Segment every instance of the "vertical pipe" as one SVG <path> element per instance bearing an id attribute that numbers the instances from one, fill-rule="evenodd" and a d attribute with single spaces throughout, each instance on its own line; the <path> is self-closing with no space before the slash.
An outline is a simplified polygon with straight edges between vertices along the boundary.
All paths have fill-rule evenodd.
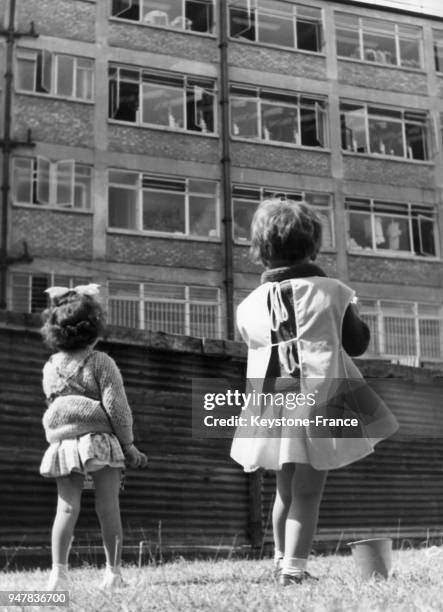
<path id="1" fill-rule="evenodd" d="M 16 0 L 10 0 L 9 9 L 9 20 L 6 39 L 6 64 L 4 98 L 4 123 L 2 173 L 1 200 L 2 211 L 1 216 L 0 270 L 0 309 L 6 309 L 6 296 L 7 274 L 8 265 L 7 258 L 8 224 L 8 211 L 9 201 L 10 179 L 11 127 L 11 106 L 12 90 L 13 68 L 13 55 L 15 35 L 14 27 Z"/>
<path id="2" fill-rule="evenodd" d="M 219 0 L 219 16 L 220 40 L 219 44 L 220 54 L 220 100 L 221 118 L 220 125 L 222 144 L 222 176 L 224 200 L 223 216 L 224 232 L 224 251 L 225 277 L 224 282 L 225 286 L 227 321 L 226 330 L 228 339 L 234 339 L 234 300 L 233 277 L 233 251 L 232 238 L 231 175 L 230 144 L 229 101 L 228 49 L 228 17 L 227 0 Z"/>

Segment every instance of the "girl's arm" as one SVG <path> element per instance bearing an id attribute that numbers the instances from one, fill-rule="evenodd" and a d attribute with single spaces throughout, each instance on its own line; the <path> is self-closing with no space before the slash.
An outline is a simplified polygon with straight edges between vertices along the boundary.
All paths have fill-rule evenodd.
<path id="1" fill-rule="evenodd" d="M 100 388 L 102 403 L 108 414 L 112 422 L 116 435 L 123 447 L 133 444 L 133 422 L 132 413 L 128 403 L 121 374 L 114 360 L 106 354 L 101 352 L 96 352 L 96 369 L 95 376 Z"/>
<path id="2" fill-rule="evenodd" d="M 344 316 L 342 330 L 342 345 L 346 352 L 351 356 L 360 356 L 367 350 L 370 340 L 370 332 L 369 328 L 364 321 L 360 318 L 357 308 L 354 304 L 350 304 L 347 309 Z"/>

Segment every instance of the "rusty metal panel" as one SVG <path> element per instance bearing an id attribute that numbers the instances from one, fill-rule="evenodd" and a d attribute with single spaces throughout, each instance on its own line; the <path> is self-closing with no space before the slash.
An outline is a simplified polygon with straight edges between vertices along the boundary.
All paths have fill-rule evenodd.
<path id="1" fill-rule="evenodd" d="M 230 440 L 205 440 L 192 438 L 191 423 L 191 377 L 230 376 L 239 365 L 222 356 L 209 358 L 203 355 L 151 349 L 147 347 L 108 342 L 101 345 L 117 362 L 122 372 L 135 421 L 136 442 L 149 456 L 149 468 L 145 471 L 128 471 L 126 486 L 121 498 L 126 541 L 157 540 L 161 537 L 163 544 L 230 544 L 235 539 L 239 544 L 247 542 L 248 516 L 248 483 L 246 475 L 229 457 Z M 0 540 L 2 544 L 48 544 L 55 502 L 55 483 L 38 475 L 39 462 L 46 446 L 41 420 L 45 407 L 41 387 L 41 371 L 47 355 L 36 332 L 0 329 L 0 476 L 2 487 L 2 512 L 0 516 Z M 84 501 L 76 535 L 76 543 L 96 543 L 100 541 L 97 519 L 94 514 L 92 492 L 84 492 Z"/>
<path id="2" fill-rule="evenodd" d="M 408 380 L 397 378 L 379 378 L 370 384 L 385 401 L 395 415 L 400 425 L 399 434 L 378 444 L 373 454 L 351 465 L 329 473 L 320 512 L 318 538 L 360 537 L 388 532 L 399 536 L 412 534 L 425 537 L 428 530 L 434 533 L 440 532 L 443 526 L 443 451 L 442 422 L 443 414 L 441 382 L 427 377 L 412 377 Z M 275 477 L 269 472 L 263 480 L 263 521 L 267 525 L 266 540 L 270 541 L 272 537 L 269 516 L 275 492 Z"/>
<path id="3" fill-rule="evenodd" d="M 136 442 L 149 456 L 150 464 L 146 471 L 128 471 L 127 486 L 121 498 L 127 544 L 144 540 L 177 545 L 249 543 L 251 524 L 251 499 L 261 501 L 262 526 L 265 540 L 271 540 L 270 513 L 274 491 L 274 476 L 269 472 L 256 481 L 261 488 L 260 495 L 251 495 L 251 480 L 229 457 L 230 440 L 204 440 L 191 437 L 191 377 L 233 377 L 245 366 L 240 354 L 235 360 L 214 344 L 211 355 L 205 354 L 197 341 L 188 348 L 176 338 L 163 348 L 133 340 L 130 344 L 112 339 L 101 346 L 115 359 L 122 371 L 135 419 Z M 440 382 L 421 375 L 420 371 L 409 368 L 407 377 L 402 369 L 372 383 L 398 418 L 404 435 L 378 444 L 374 454 L 352 465 L 330 473 L 320 513 L 319 538 L 325 540 L 387 532 L 426 534 L 426 530 L 441 530 L 443 525 L 443 445 L 441 439 L 433 436 L 442 418 Z M 2 326 L 0 330 L 0 472 L 3 511 L 0 515 L 0 544 L 47 545 L 55 506 L 55 485 L 38 474 L 39 462 L 46 446 L 40 420 L 45 407 L 41 387 L 41 370 L 48 355 L 35 330 Z M 86 545 L 100 543 L 92 493 L 86 492 L 75 543 Z M 121 330 L 116 330 L 113 338 L 121 336 Z"/>

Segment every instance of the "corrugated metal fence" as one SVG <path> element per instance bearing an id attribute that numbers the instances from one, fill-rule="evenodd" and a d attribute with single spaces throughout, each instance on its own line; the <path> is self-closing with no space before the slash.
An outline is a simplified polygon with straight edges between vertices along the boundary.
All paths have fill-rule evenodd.
<path id="1" fill-rule="evenodd" d="M 122 370 L 136 425 L 136 440 L 149 457 L 149 470 L 128 472 L 127 485 L 121 499 L 126 542 L 136 544 L 144 539 L 154 546 L 181 546 L 248 544 L 259 547 L 270 538 L 269 517 L 273 494 L 273 478 L 271 474 L 247 476 L 229 457 L 230 440 L 206 440 L 191 437 L 191 378 L 235 377 L 244 367 L 244 350 L 238 343 L 195 339 L 112 328 L 112 337 L 101 345 L 117 362 Z M 386 531 L 425 538 L 428 529 L 433 536 L 443 530 L 443 439 L 433 437 L 436 419 L 440 420 L 442 387 L 435 379 L 411 368 L 367 363 L 363 367 L 369 373 L 386 376 L 375 385 L 411 436 L 380 443 L 375 454 L 347 468 L 330 473 L 321 510 L 318 539 L 335 547 L 338 540 Z M 41 390 L 41 370 L 47 356 L 36 330 L 37 319 L 30 315 L 25 316 L 0 313 L 0 467 L 2 510 L 0 517 L 0 546 L 48 546 L 55 503 L 55 484 L 38 476 L 38 467 L 45 445 L 41 417 L 45 407 Z M 100 540 L 97 521 L 93 509 L 93 495 L 86 490 L 75 545 L 99 544 Z M 425 425 L 420 438 L 413 435 L 418 424 Z"/>

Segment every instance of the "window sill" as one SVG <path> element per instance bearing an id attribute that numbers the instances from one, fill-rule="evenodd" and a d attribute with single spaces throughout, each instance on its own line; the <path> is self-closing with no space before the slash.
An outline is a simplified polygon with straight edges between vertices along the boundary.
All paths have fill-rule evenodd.
<path id="1" fill-rule="evenodd" d="M 58 100 L 73 103 L 77 103 L 84 104 L 92 106 L 95 104 L 95 100 L 88 100 L 63 96 L 59 96 L 55 94 L 49 93 L 48 94 L 41 92 L 34 92 L 16 89 L 15 93 L 20 95 L 31 96 L 40 98 L 45 99 Z"/>
<path id="2" fill-rule="evenodd" d="M 413 255 L 409 253 L 404 253 L 404 254 L 392 251 L 375 251 L 364 248 L 360 250 L 347 250 L 348 255 L 353 256 L 357 255 L 358 256 L 370 257 L 383 258 L 396 259 L 410 262 L 415 261 L 435 263 L 441 263 L 442 259 L 437 256 L 427 256 Z"/>
<path id="3" fill-rule="evenodd" d="M 231 140 L 235 142 L 242 142 L 254 144 L 270 146 L 287 148 L 288 149 L 296 149 L 308 151 L 312 152 L 331 153 L 331 149 L 325 147 L 321 147 L 302 145 L 274 141 L 270 141 L 258 138 L 247 138 L 239 136 L 231 135 Z"/>
<path id="4" fill-rule="evenodd" d="M 364 64 L 364 65 L 373 66 L 380 68 L 386 68 L 392 70 L 401 70 L 408 71 L 421 74 L 426 75 L 426 70 L 423 68 L 416 68 L 405 66 L 400 66 L 391 64 L 375 62 L 366 60 L 358 59 L 360 58 L 343 57 L 337 56 L 337 59 L 339 62 L 356 63 L 359 65 Z"/>
<path id="5" fill-rule="evenodd" d="M 151 24 L 133 20 L 120 18 L 113 16 L 109 16 L 109 21 L 112 22 L 119 23 L 127 25 L 132 25 L 137 26 L 143 28 L 152 28 L 156 30 L 168 31 L 181 34 L 192 35 L 205 38 L 212 40 L 216 39 L 216 33 L 202 32 L 180 28 L 176 28 L 171 26 Z"/>
<path id="6" fill-rule="evenodd" d="M 182 128 L 172 128 L 167 126 L 163 126 L 152 124 L 143 124 L 132 122 L 124 121 L 108 118 L 108 122 L 110 125 L 114 125 L 126 127 L 132 127 L 140 129 L 146 129 L 159 131 L 172 133 L 177 134 L 182 134 L 194 136 L 210 138 L 214 139 L 218 139 L 219 137 L 218 133 L 206 133 L 195 131 L 190 130 L 186 130 Z"/>
<path id="7" fill-rule="evenodd" d="M 246 39 L 242 39 L 229 36 L 229 41 L 257 47 L 257 46 L 270 49 L 274 49 L 278 51 L 286 51 L 292 53 L 300 53 L 309 56 L 318 57 L 326 60 L 326 53 L 323 51 L 312 51 L 279 45 L 278 44 L 264 43 L 257 41 L 251 41 Z"/>
<path id="8" fill-rule="evenodd" d="M 374 160 L 391 161 L 397 163 L 407 163 L 420 165 L 425 166 L 434 166 L 435 162 L 426 160 L 422 160 L 406 158 L 402 158 L 395 156 L 389 156 L 391 155 L 372 153 L 374 154 L 364 153 L 359 153 L 347 150 L 342 150 L 343 157 L 350 157 L 366 159 Z"/>
<path id="9" fill-rule="evenodd" d="M 13 206 L 17 208 L 23 208 L 33 210 L 42 210 L 52 212 L 70 213 L 77 214 L 92 216 L 94 211 L 90 209 L 84 210 L 72 207 L 66 207 L 50 205 L 32 204 L 28 203 L 12 202 Z"/>
<path id="10" fill-rule="evenodd" d="M 111 228 L 107 227 L 107 234 L 113 234 L 129 236 L 135 236 L 145 238 L 153 238 L 166 239 L 179 240 L 187 242 L 209 242 L 215 244 L 220 244 L 222 238 L 218 237 L 185 235 L 178 233 L 157 232 L 133 230 L 118 228 Z"/>

